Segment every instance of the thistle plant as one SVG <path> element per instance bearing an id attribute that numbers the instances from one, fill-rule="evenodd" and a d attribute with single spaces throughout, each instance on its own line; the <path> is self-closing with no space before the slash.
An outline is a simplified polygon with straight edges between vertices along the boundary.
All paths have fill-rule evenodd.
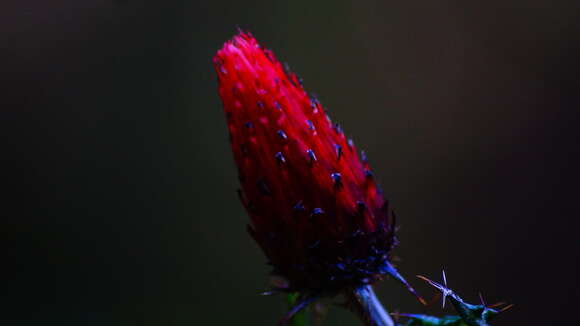
<path id="1" fill-rule="evenodd" d="M 488 326 L 491 320 L 500 313 L 513 307 L 513 304 L 507 305 L 502 302 L 487 306 L 481 294 L 479 295 L 481 304 L 471 304 L 467 303 L 453 291 L 447 287 L 447 281 L 445 272 L 443 270 L 442 274 L 443 284 L 438 283 L 420 275 L 416 276 L 430 284 L 441 292 L 442 296 L 442 308 L 445 308 L 446 299 L 449 298 L 458 315 L 450 315 L 439 318 L 437 317 L 419 314 L 393 314 L 399 317 L 404 317 L 408 319 L 406 326 L 436 326 L 440 325 L 455 326 Z M 494 309 L 504 305 L 502 309 L 498 310 Z"/>
<path id="2" fill-rule="evenodd" d="M 355 312 L 366 325 L 396 325 L 389 314 L 380 303 L 371 285 L 389 275 L 400 282 L 424 304 L 423 300 L 398 272 L 391 262 L 392 249 L 397 245 L 395 215 L 389 202 L 384 197 L 375 179 L 364 152 L 359 153 L 353 141 L 346 137 L 340 125 L 332 122 L 320 102 L 305 91 L 299 78 L 281 64 L 270 50 L 264 49 L 250 33 L 241 32 L 219 50 L 213 60 L 218 77 L 218 92 L 223 104 L 232 148 L 241 186 L 239 196 L 251 220 L 247 230 L 261 248 L 273 269 L 271 274 L 277 279 L 270 293 L 292 293 L 292 307 L 280 321 L 280 325 L 288 324 L 294 315 L 321 298 L 341 296 L 347 299 L 346 307 Z M 305 323 L 302 317 L 294 321 L 295 325 Z"/>

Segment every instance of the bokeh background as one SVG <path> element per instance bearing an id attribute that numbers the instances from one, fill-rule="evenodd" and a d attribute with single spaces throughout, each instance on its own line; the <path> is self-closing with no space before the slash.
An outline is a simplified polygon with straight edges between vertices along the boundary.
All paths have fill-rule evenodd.
<path id="1" fill-rule="evenodd" d="M 472 303 L 480 290 L 489 302 L 506 301 L 517 305 L 497 319 L 496 325 L 556 325 L 577 323 L 579 257 L 578 232 L 579 205 L 580 5 L 577 1 L 506 0 L 502 1 L 182 1 L 90 0 L 25 1 L 5 0 L 0 5 L 0 66 L 3 85 L 0 113 L 4 195 L 1 202 L 3 267 L 1 319 L 9 325 L 273 325 L 285 308 L 282 298 L 258 296 L 268 286 L 268 270 L 261 252 L 244 230 L 248 219 L 236 197 L 237 180 L 211 61 L 216 50 L 241 27 L 249 30 L 304 79 L 307 90 L 316 93 L 330 113 L 366 152 L 400 218 L 400 245 L 396 251 L 401 271 L 427 299 L 436 293 L 413 276 L 418 273 L 437 279 L 445 267 L 451 287 Z M 394 280 L 378 285 L 379 296 L 392 311 L 442 313 L 437 303 L 425 311 Z M 326 325 L 359 325 L 350 314 L 331 306 Z"/>

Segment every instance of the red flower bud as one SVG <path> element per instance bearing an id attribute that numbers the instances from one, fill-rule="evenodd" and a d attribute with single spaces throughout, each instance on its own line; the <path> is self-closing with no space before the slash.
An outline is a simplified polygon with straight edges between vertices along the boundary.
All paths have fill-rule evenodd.
<path id="1" fill-rule="evenodd" d="M 361 160 L 353 143 L 346 138 L 338 124 L 333 124 L 318 101 L 308 96 L 296 75 L 285 70 L 270 51 L 262 48 L 250 34 L 240 33 L 220 49 L 214 59 L 219 82 L 219 93 L 225 110 L 234 158 L 238 168 L 241 185 L 240 197 L 251 219 L 250 233 L 264 251 L 274 269 L 275 274 L 283 276 L 289 281 L 291 290 L 311 292 L 328 292 L 372 282 L 379 278 L 388 263 L 388 253 L 395 243 L 393 214 L 379 191 L 365 158 Z"/>

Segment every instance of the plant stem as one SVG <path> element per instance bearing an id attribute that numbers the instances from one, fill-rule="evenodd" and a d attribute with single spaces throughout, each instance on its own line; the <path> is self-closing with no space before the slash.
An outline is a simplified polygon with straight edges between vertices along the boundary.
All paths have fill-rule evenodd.
<path id="1" fill-rule="evenodd" d="M 290 320 L 290 325 L 293 326 L 308 326 L 308 312 L 307 314 L 308 307 L 304 307 L 293 315 Z M 299 299 L 300 299 L 299 293 L 292 293 L 288 295 L 287 294 L 287 299 L 286 299 L 291 309 L 297 304 L 299 303 Z"/>
<path id="2" fill-rule="evenodd" d="M 392 319 L 388 313 L 384 308 L 376 296 L 371 285 L 365 285 L 353 289 L 347 296 L 350 302 L 351 308 L 367 326 L 393 326 L 395 325 Z"/>

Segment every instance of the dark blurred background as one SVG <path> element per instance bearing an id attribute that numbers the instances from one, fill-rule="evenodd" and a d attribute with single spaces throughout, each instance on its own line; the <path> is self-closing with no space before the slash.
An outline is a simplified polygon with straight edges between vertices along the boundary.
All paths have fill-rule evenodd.
<path id="1" fill-rule="evenodd" d="M 506 301 L 517 305 L 497 319 L 496 325 L 549 325 L 577 323 L 579 252 L 578 237 L 580 106 L 580 4 L 576 1 L 349 1 L 182 1 L 88 0 L 27 1 L 4 0 L 0 5 L 0 70 L 3 82 L 0 112 L 2 179 L 2 256 L 1 317 L 7 325 L 273 325 L 286 308 L 281 297 L 258 296 L 268 285 L 266 259 L 244 230 L 248 219 L 236 197 L 237 180 L 211 61 L 216 50 L 241 27 L 247 29 L 304 78 L 306 88 L 315 94 L 367 154 L 400 218 L 400 245 L 396 251 L 401 271 L 427 299 L 436 293 L 413 276 L 418 273 L 437 279 L 445 267 L 451 287 L 471 303 L 481 290 L 488 302 Z M 425 312 L 394 280 L 379 284 L 379 294 L 391 311 Z M 332 307 L 325 325 L 359 325 L 349 313 Z M 426 311 L 437 314 L 454 312 L 449 307 L 442 313 L 438 303 Z"/>

